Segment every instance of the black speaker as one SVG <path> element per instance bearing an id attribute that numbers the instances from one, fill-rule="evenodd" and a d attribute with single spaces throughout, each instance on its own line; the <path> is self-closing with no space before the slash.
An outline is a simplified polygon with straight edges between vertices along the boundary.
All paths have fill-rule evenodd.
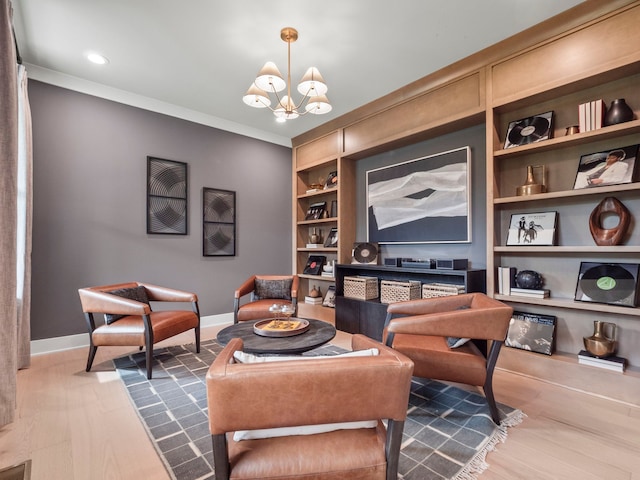
<path id="1" fill-rule="evenodd" d="M 468 259 L 436 259 L 436 269 L 466 270 L 468 267 Z"/>
<path id="2" fill-rule="evenodd" d="M 396 257 L 398 258 L 385 258 L 384 260 L 384 264 L 385 266 L 389 266 L 400 267 L 402 262 L 402 258 Z"/>

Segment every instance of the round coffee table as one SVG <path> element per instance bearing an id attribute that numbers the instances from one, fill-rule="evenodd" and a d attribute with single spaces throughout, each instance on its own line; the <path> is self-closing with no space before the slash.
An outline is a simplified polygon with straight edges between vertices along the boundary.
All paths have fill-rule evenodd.
<path id="1" fill-rule="evenodd" d="M 258 354 L 298 354 L 311 350 L 328 342 L 336 336 L 336 330 L 334 326 L 326 322 L 312 319 L 307 319 L 310 325 L 308 330 L 298 335 L 287 337 L 265 337 L 254 333 L 253 326 L 259 320 L 240 322 L 222 329 L 217 336 L 217 342 L 224 346 L 233 338 L 241 338 L 244 343 L 243 351 Z"/>

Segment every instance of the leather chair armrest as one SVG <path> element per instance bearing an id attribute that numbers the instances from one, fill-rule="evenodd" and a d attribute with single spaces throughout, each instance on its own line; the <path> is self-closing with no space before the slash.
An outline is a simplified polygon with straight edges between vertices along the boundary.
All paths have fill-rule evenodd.
<path id="1" fill-rule="evenodd" d="M 238 299 L 254 291 L 255 287 L 255 282 L 256 276 L 254 275 L 247 280 L 235 291 L 234 296 L 235 299 Z"/>
<path id="2" fill-rule="evenodd" d="M 472 306 L 466 309 L 431 313 L 394 318 L 389 321 L 387 328 L 387 333 L 441 336 L 446 336 L 479 339 L 503 341 L 506 336 L 513 309 L 506 305 L 496 301 L 492 301 L 492 306 L 475 308 Z M 439 299 L 434 299 L 433 303 L 437 303 Z"/>
<path id="3" fill-rule="evenodd" d="M 292 279 L 291 294 L 292 300 L 295 300 L 297 303 L 297 298 L 299 286 L 299 278 L 297 275 L 293 275 Z"/>
<path id="4" fill-rule="evenodd" d="M 149 305 L 141 302 L 124 298 L 119 296 L 89 288 L 78 289 L 83 312 L 88 313 L 106 313 L 126 315 L 145 315 L 151 313 L 151 309 Z"/>
<path id="5" fill-rule="evenodd" d="M 141 282 L 137 284 L 144 287 L 147 293 L 147 295 L 150 301 L 179 302 L 198 302 L 197 294 L 189 292 L 155 285 Z"/>

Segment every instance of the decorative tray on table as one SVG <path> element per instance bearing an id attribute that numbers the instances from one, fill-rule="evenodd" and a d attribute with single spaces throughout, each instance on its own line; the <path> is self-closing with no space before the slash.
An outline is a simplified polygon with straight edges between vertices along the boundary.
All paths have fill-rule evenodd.
<path id="1" fill-rule="evenodd" d="M 286 319 L 268 319 L 259 321 L 254 324 L 253 331 L 258 335 L 269 337 L 285 337 L 297 335 L 303 333 L 308 330 L 310 325 L 307 320 L 293 317 Z"/>

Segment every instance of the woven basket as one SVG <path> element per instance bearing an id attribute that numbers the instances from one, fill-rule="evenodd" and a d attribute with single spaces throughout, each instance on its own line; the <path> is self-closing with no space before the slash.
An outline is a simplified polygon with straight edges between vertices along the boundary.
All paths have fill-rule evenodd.
<path id="1" fill-rule="evenodd" d="M 381 295 L 380 299 L 381 303 L 387 303 L 387 304 L 411 300 L 418 299 L 420 298 L 420 293 L 421 281 L 410 281 L 402 282 L 398 281 L 382 280 L 381 283 Z"/>
<path id="2" fill-rule="evenodd" d="M 464 286 L 460 285 L 449 284 L 439 283 L 433 283 L 429 284 L 422 284 L 422 298 L 429 298 L 446 296 L 455 295 L 461 294 L 465 292 Z"/>
<path id="3" fill-rule="evenodd" d="M 356 276 L 344 276 L 344 297 L 366 300 L 374 299 L 378 297 L 378 277 Z"/>

